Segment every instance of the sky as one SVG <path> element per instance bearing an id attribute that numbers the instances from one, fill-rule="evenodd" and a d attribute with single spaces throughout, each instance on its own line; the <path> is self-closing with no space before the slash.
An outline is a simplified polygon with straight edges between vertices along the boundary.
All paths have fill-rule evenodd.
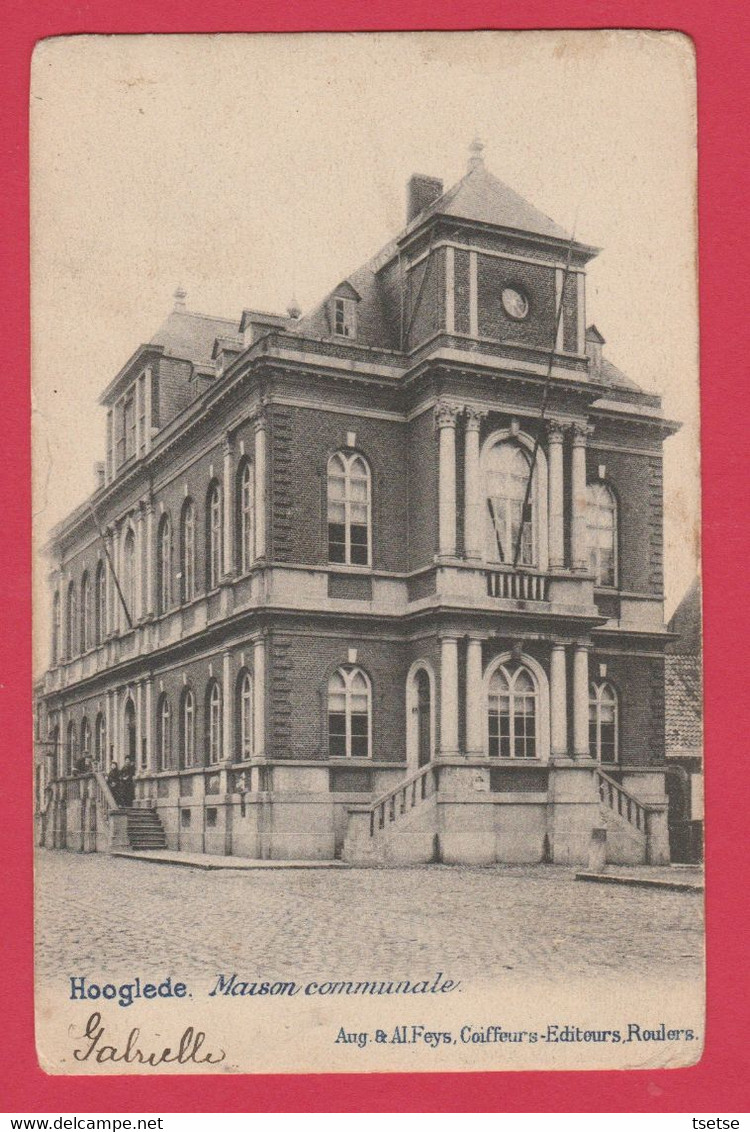
<path id="1" fill-rule="evenodd" d="M 104 457 L 104 416 L 96 398 L 138 346 L 149 340 L 172 306 L 175 287 L 186 288 L 188 309 L 236 318 L 246 306 L 283 312 L 294 295 L 305 311 L 392 237 L 404 224 L 406 181 L 415 171 L 441 177 L 448 187 L 465 174 L 470 141 L 481 137 L 487 168 L 581 240 L 603 249 L 587 270 L 587 317 L 606 337 L 605 354 L 646 390 L 662 394 L 665 414 L 684 425 L 665 445 L 665 606 L 668 617 L 698 570 L 699 502 L 694 60 L 689 39 L 673 32 L 508 32 L 175 36 L 86 36 L 45 40 L 34 51 L 31 94 L 32 348 L 34 529 L 37 540 L 92 491 L 94 462 Z M 35 577 L 35 600 L 46 604 L 43 563 Z"/>

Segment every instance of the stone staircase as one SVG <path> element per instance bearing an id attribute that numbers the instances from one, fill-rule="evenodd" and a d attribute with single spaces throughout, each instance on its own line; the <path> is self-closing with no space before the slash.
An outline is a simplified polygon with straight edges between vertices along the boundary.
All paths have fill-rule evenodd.
<path id="1" fill-rule="evenodd" d="M 355 864 L 397 864 L 427 863 L 437 859 L 438 849 L 436 842 L 436 797 L 439 771 L 435 764 L 429 763 L 369 804 L 349 806 L 349 819 L 342 857 L 345 862 Z"/>
<path id="2" fill-rule="evenodd" d="M 132 850 L 152 850 L 165 849 L 167 845 L 165 833 L 160 819 L 155 809 L 129 808 L 127 812 L 127 833 L 129 845 Z"/>

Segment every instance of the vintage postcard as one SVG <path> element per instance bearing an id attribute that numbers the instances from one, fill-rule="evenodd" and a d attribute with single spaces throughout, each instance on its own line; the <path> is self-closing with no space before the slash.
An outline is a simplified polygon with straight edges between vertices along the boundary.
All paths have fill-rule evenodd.
<path id="1" fill-rule="evenodd" d="M 49 1074 L 398 1071 L 671 1068 L 696 1064 L 704 1046 L 703 872 L 695 72 L 691 40 L 669 32 L 531 32 L 63 37 L 40 42 L 33 57 L 31 96 L 32 293 L 36 663 L 34 793 L 37 1052 Z"/>

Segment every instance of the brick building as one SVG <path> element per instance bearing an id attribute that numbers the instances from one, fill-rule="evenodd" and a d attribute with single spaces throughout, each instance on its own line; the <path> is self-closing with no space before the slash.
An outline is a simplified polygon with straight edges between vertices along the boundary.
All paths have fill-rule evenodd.
<path id="1" fill-rule="evenodd" d="M 477 143 L 466 176 L 448 192 L 432 177 L 410 179 L 405 229 L 305 317 L 293 306 L 285 317 L 246 309 L 237 321 L 187 311 L 184 291 L 153 340 L 140 346 L 101 394 L 107 417 L 106 459 L 94 495 L 51 535 L 52 656 L 39 701 L 38 837 L 46 845 L 87 850 L 166 843 L 169 849 L 287 859 L 510 861 L 666 860 L 667 854 L 664 735 L 664 630 L 662 602 L 662 444 L 676 426 L 662 417 L 659 398 L 645 393 L 603 356 L 604 337 L 586 322 L 585 269 L 598 250 L 578 242 L 487 171 Z M 135 767 L 135 802 L 119 806 L 104 778 L 111 764 L 130 757 Z"/>
<path id="2" fill-rule="evenodd" d="M 670 845 L 672 860 L 693 862 L 701 860 L 703 849 L 703 821 L 704 783 L 703 774 L 701 585 L 697 577 L 683 597 L 669 623 L 668 629 L 674 636 L 667 646 L 665 661 L 665 727 Z"/>

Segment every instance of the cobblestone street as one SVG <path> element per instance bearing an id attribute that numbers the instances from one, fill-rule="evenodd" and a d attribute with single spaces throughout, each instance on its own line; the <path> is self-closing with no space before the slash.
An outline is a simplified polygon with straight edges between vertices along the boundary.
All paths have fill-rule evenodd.
<path id="1" fill-rule="evenodd" d="M 572 869 L 551 866 L 478 868 L 437 866 L 398 869 L 207 871 L 67 852 L 40 851 L 37 858 L 37 959 L 39 976 L 52 979 L 71 972 L 112 977 L 159 973 L 187 974 L 236 970 L 268 977 L 362 970 L 395 976 L 425 965 L 465 977 L 558 979 L 584 973 L 697 979 L 702 969 L 702 898 L 700 894 L 576 883 Z"/>

